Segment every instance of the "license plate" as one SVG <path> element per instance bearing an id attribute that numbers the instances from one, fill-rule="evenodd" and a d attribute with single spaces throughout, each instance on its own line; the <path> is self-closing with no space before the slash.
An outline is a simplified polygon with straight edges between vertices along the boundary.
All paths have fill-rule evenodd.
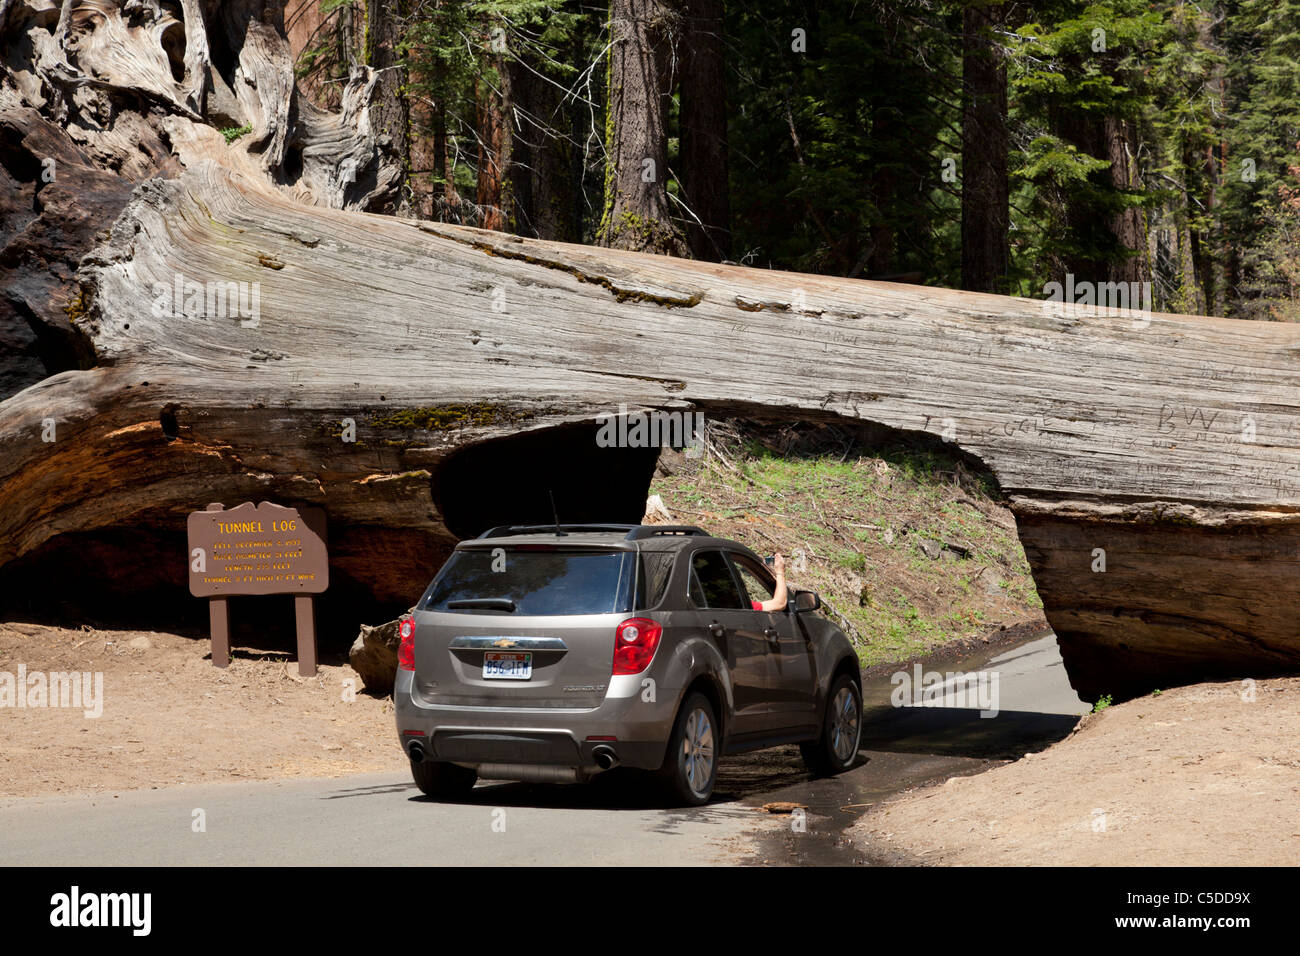
<path id="1" fill-rule="evenodd" d="M 483 665 L 483 678 L 488 679 L 527 680 L 531 679 L 532 663 L 532 652 L 486 652 Z"/>

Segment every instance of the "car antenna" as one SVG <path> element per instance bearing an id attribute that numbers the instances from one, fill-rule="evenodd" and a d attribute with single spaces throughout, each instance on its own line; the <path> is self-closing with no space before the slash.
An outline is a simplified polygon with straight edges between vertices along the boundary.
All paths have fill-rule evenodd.
<path id="1" fill-rule="evenodd" d="M 556 507 L 552 488 L 547 490 L 551 502 L 555 524 L 555 530 L 556 536 L 563 536 L 558 516 L 558 511 Z"/>

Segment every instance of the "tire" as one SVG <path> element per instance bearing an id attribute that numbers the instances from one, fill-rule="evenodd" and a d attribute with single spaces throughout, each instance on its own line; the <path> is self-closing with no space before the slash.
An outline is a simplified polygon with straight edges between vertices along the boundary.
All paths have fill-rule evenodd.
<path id="1" fill-rule="evenodd" d="M 701 806 L 709 801 L 716 778 L 720 746 L 716 715 L 712 704 L 703 694 L 696 692 L 686 698 L 678 713 L 663 764 L 659 772 L 669 798 L 678 803 L 691 806 Z"/>
<path id="2" fill-rule="evenodd" d="M 427 796 L 443 800 L 464 797 L 474 786 L 477 779 L 477 771 L 449 763 L 425 760 L 420 762 L 411 762 L 412 776 L 417 787 Z"/>
<path id="3" fill-rule="evenodd" d="M 800 745 L 801 754 L 807 767 L 817 776 L 832 776 L 850 769 L 856 759 L 861 736 L 862 710 L 861 691 L 851 675 L 842 674 L 831 683 L 820 738 Z"/>

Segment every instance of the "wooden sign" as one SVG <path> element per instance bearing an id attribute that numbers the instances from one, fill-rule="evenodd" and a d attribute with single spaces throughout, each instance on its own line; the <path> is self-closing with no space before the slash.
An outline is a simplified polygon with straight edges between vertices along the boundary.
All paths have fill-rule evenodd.
<path id="1" fill-rule="evenodd" d="M 324 531 L 324 513 L 319 509 L 297 509 L 264 502 L 255 506 L 249 502 L 230 510 L 208 510 L 191 513 L 187 520 L 190 559 L 189 588 L 195 597 L 292 593 L 323 593 L 328 587 L 328 565 Z"/>
<path id="2" fill-rule="evenodd" d="M 229 596 L 294 593 L 299 669 L 302 676 L 315 676 L 317 664 L 313 595 L 325 591 L 328 585 L 328 557 L 325 544 L 325 512 L 317 508 L 298 509 L 265 502 L 255 505 L 249 502 L 227 511 L 221 503 L 210 504 L 206 510 L 189 514 L 187 521 L 189 556 L 189 587 L 194 596 L 209 599 L 213 665 L 225 668 L 229 663 Z"/>

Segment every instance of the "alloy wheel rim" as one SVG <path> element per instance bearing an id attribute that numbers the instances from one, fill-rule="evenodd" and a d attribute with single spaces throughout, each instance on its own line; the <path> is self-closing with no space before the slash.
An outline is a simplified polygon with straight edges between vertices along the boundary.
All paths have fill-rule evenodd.
<path id="1" fill-rule="evenodd" d="M 714 757 L 714 738 L 710 719 L 703 710 L 696 708 L 689 716 L 683 741 L 684 768 L 688 785 L 694 794 L 701 796 L 706 792 L 712 773 Z"/>
<path id="2" fill-rule="evenodd" d="M 850 688 L 845 686 L 838 691 L 832 705 L 831 748 L 837 760 L 842 763 L 852 758 L 858 741 L 859 719 L 854 702 L 854 697 Z"/>

